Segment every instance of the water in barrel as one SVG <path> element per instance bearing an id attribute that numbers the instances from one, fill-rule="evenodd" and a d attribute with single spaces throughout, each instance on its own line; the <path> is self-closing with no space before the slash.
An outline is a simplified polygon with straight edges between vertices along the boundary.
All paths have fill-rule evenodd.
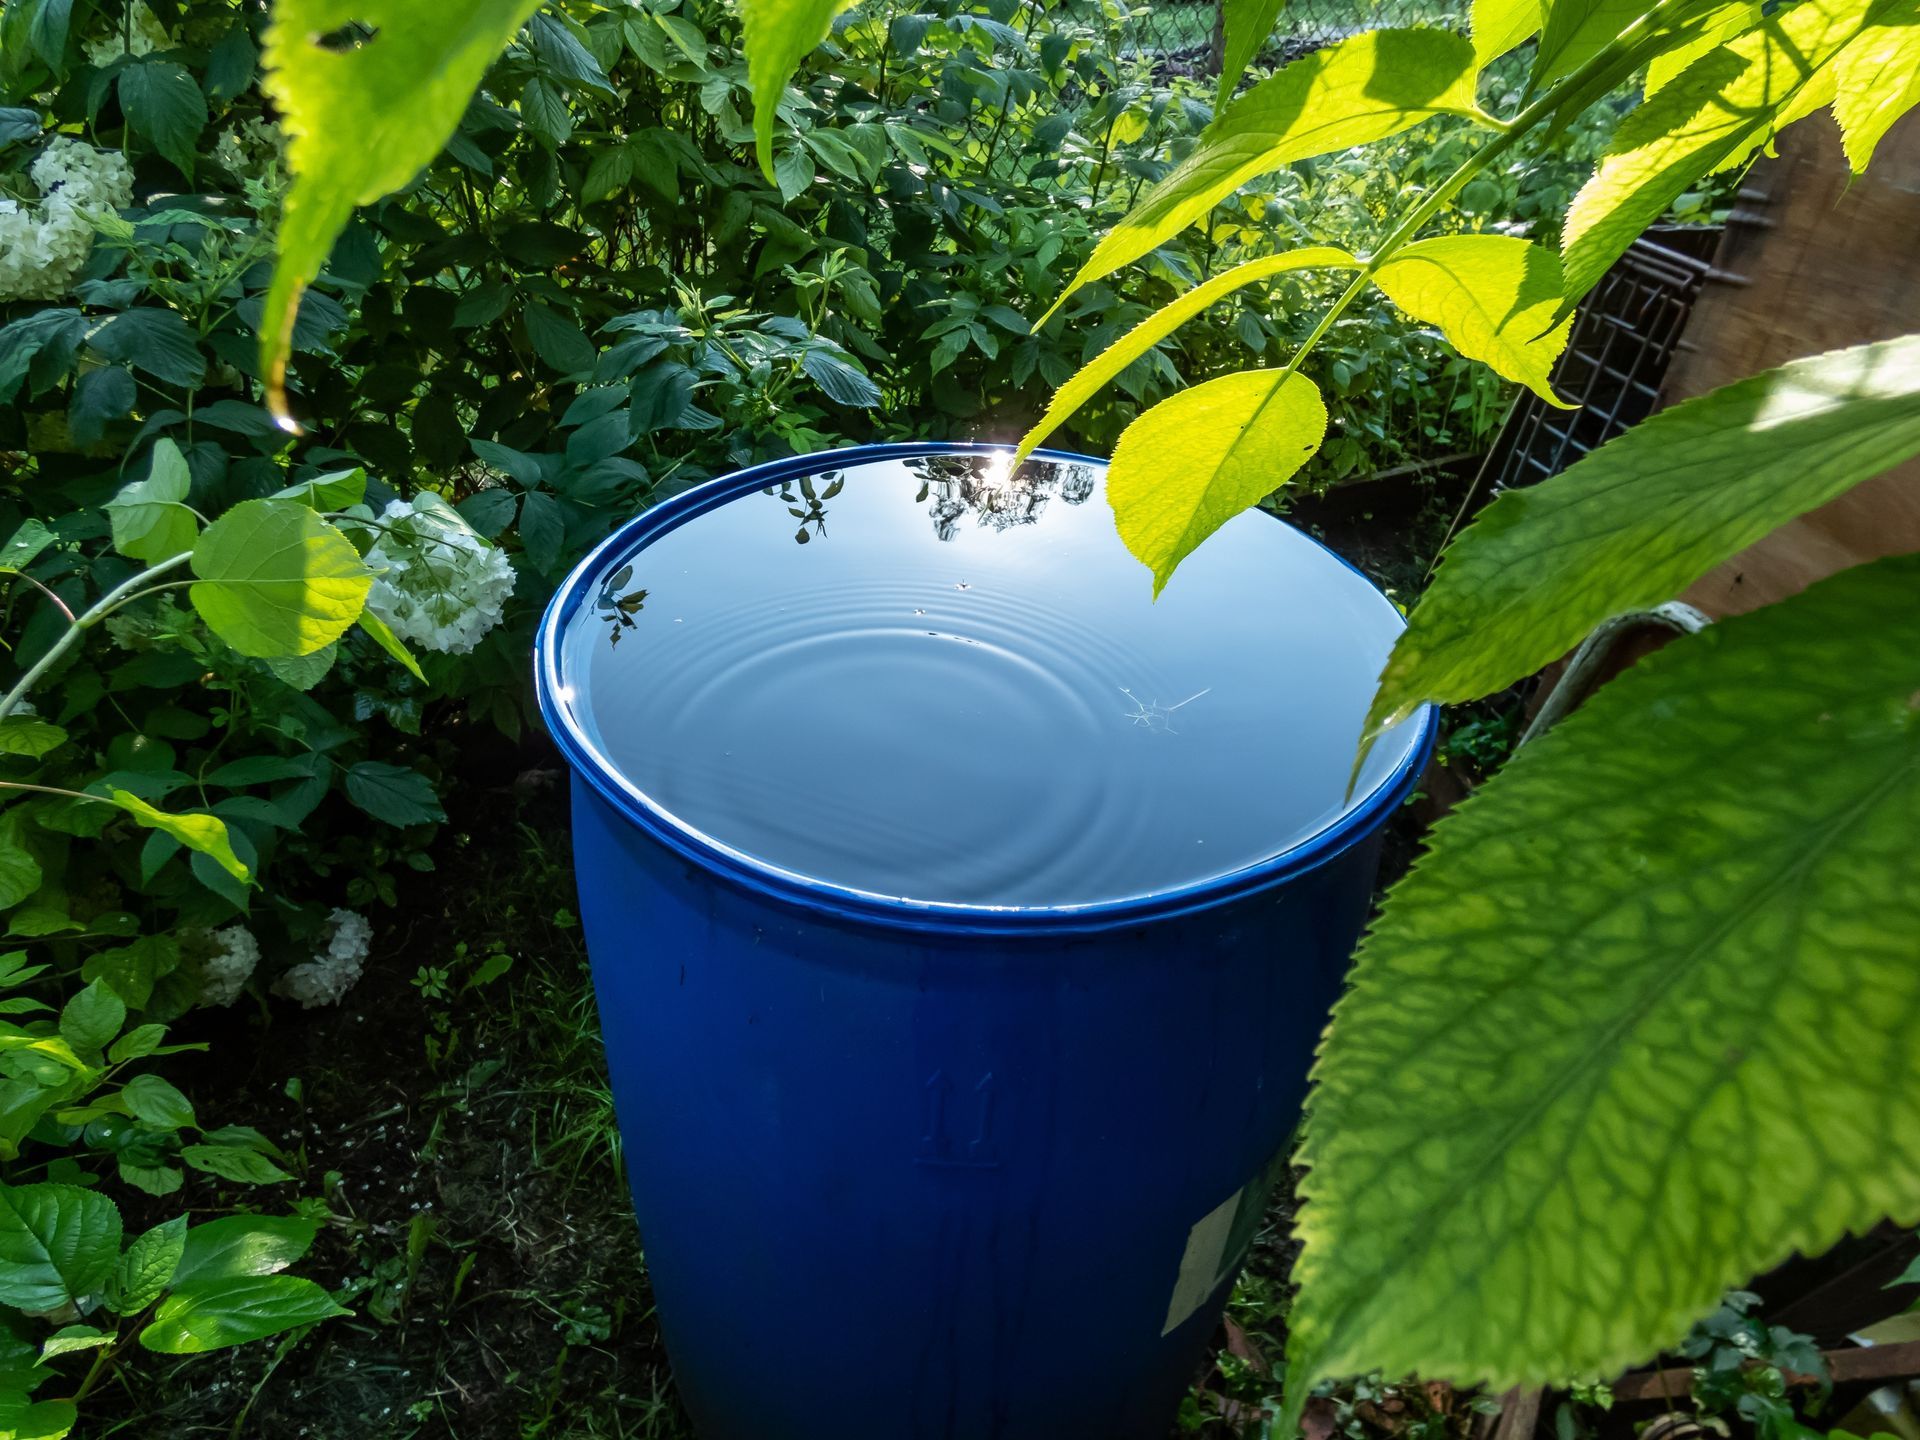
<path id="1" fill-rule="evenodd" d="M 827 454 L 812 472 L 726 501 L 611 562 L 593 604 L 568 630 L 563 661 L 586 737 L 651 807 L 712 843 L 773 868 L 883 897 L 979 906 L 1060 907 L 1163 893 L 1256 865 L 1304 841 L 1384 782 L 1407 759 L 1414 728 L 1406 725 L 1377 744 L 1349 802 L 1346 785 L 1371 690 L 1401 623 L 1392 606 L 1361 576 L 1289 525 L 1255 511 L 1234 518 L 1187 561 L 1156 602 L 1149 574 L 1118 538 L 1097 461 L 1036 460 L 1011 473 L 1004 451 L 871 460 L 838 469 Z"/>

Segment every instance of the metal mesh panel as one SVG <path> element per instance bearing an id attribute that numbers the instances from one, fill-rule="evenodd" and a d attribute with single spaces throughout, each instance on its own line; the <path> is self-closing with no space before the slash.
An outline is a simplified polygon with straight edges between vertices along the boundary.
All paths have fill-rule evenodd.
<path id="1" fill-rule="evenodd" d="M 1495 489 L 1529 484 L 1555 474 L 1650 413 L 1693 304 L 1712 267 L 1674 243 L 1643 237 L 1613 266 L 1584 305 L 1552 378 L 1557 393 L 1581 407 L 1571 412 L 1555 409 L 1529 394 L 1519 402 L 1494 448 Z M 1672 237 L 1676 241 L 1698 247 L 1699 239 Z"/>

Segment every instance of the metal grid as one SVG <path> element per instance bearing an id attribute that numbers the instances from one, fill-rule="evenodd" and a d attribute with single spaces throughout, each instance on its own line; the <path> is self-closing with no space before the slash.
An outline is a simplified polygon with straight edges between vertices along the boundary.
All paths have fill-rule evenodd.
<path id="1" fill-rule="evenodd" d="M 1495 447 L 1495 490 L 1524 485 L 1549 477 L 1650 414 L 1688 316 L 1712 266 L 1687 250 L 1706 247 L 1705 237 L 1718 233 L 1704 230 L 1688 236 L 1638 239 L 1602 280 L 1580 312 L 1568 344 L 1553 373 L 1554 390 L 1581 408 L 1562 412 L 1529 394 L 1517 404 Z"/>

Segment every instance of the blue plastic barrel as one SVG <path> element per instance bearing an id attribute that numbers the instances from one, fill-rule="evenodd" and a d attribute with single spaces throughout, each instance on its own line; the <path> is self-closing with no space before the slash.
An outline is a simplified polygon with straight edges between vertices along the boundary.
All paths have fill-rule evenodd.
<path id="1" fill-rule="evenodd" d="M 1015 474 L 1003 448 L 921 444 L 860 447 L 760 466 L 680 494 L 623 527 L 576 568 L 545 614 L 535 657 L 542 710 L 572 768 L 578 889 L 629 1174 L 664 1334 L 685 1405 L 708 1440 L 1160 1437 L 1193 1379 L 1298 1117 L 1310 1059 L 1370 902 L 1382 824 L 1412 786 L 1432 745 L 1426 712 L 1382 739 L 1349 798 L 1347 775 L 1374 679 L 1402 623 L 1393 606 L 1345 562 L 1279 520 L 1253 511 L 1230 521 L 1187 562 L 1159 599 L 1116 535 L 1099 460 L 1046 452 Z"/>

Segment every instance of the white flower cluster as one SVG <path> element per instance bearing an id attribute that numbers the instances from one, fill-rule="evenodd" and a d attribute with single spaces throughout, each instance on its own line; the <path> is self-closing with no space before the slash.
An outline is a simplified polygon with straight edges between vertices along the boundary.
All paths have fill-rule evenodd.
<path id="1" fill-rule="evenodd" d="M 378 572 L 365 604 L 402 639 L 442 653 L 468 653 L 500 621 L 505 601 L 513 592 L 515 577 L 509 558 L 471 529 L 460 515 L 438 495 L 424 491 L 412 501 L 392 500 L 380 518 L 383 529 L 365 558 Z"/>
<path id="2" fill-rule="evenodd" d="M 261 952 L 257 940 L 243 925 L 235 924 L 213 932 L 209 938 L 221 948 L 204 962 L 204 978 L 201 990 L 202 1003 L 227 1007 L 237 998 L 259 963 Z"/>
<path id="3" fill-rule="evenodd" d="M 29 169 L 29 176 L 42 194 L 38 204 L 0 197 L 0 299 L 51 299 L 61 297 L 85 264 L 93 244 L 94 228 L 87 214 L 122 209 L 132 202 L 132 172 L 123 156 L 65 137 L 54 137 Z"/>
<path id="4" fill-rule="evenodd" d="M 222 131 L 212 148 L 212 159 L 235 177 L 263 182 L 271 188 L 283 184 L 286 177 L 286 137 L 277 124 L 262 118 L 254 118 Z"/>
<path id="5" fill-rule="evenodd" d="M 369 952 L 372 929 L 365 916 L 337 907 L 329 916 L 330 931 L 326 947 L 308 961 L 290 968 L 279 980 L 276 990 L 308 1008 L 336 1003 L 360 980 Z"/>
<path id="6" fill-rule="evenodd" d="M 104 68 L 123 55 L 140 56 L 171 47 L 173 42 L 168 31 L 147 5 L 136 0 L 127 13 L 125 29 L 116 27 L 112 33 L 86 43 L 85 48 L 89 61 L 97 68 Z"/>

